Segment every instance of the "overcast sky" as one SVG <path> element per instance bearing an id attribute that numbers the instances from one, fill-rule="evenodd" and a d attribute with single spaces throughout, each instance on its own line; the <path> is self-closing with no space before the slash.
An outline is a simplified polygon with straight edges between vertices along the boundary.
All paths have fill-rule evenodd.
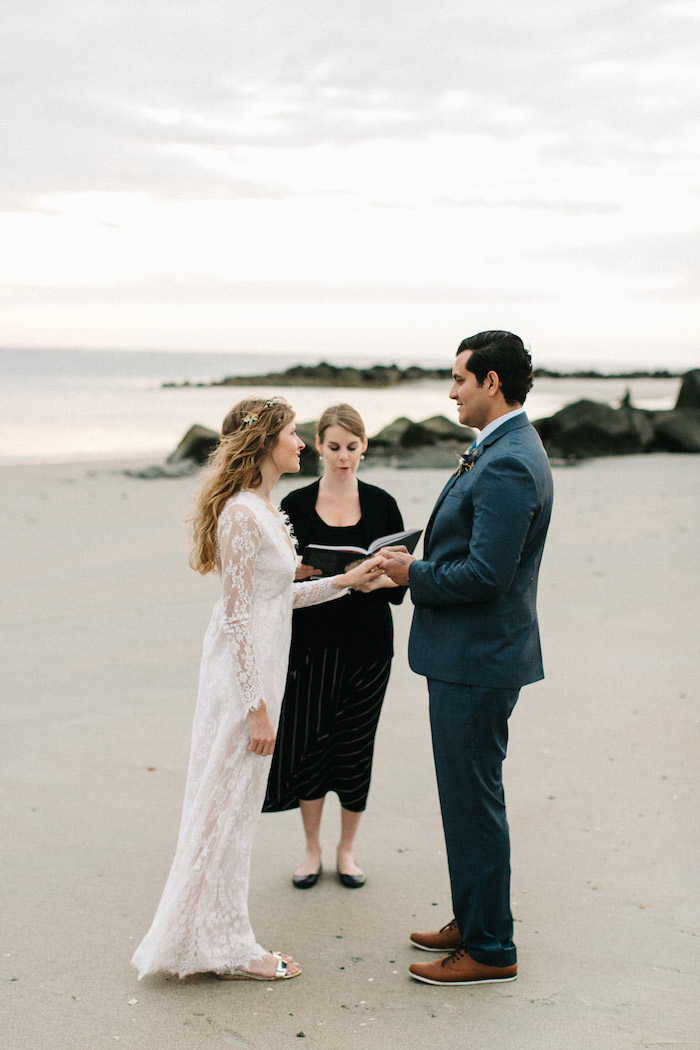
<path id="1" fill-rule="evenodd" d="M 700 365 L 698 114 L 700 4 L 651 0 L 507 0 L 157 0 L 24 0 L 3 11 L 0 177 L 0 345 L 174 348 L 421 359 L 450 356 L 462 337 L 484 328 L 509 327 L 531 344 L 536 363 Z"/>

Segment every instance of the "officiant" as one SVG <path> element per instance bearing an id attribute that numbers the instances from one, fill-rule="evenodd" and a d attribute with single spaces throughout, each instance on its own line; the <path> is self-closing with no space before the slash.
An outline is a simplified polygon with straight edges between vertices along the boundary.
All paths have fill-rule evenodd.
<path id="1" fill-rule="evenodd" d="M 322 610 L 306 609 L 294 613 L 289 667 L 277 738 L 263 812 L 280 811 L 299 807 L 306 841 L 305 857 L 291 879 L 298 889 L 311 889 L 322 875 L 321 821 L 326 795 L 335 791 L 341 806 L 340 836 L 335 857 L 335 872 L 342 885 L 351 890 L 363 886 L 367 878 L 355 860 L 355 838 L 369 792 L 375 736 L 393 658 L 393 625 L 390 604 L 400 604 L 406 591 L 384 576 L 371 594 L 350 593 Z M 326 409 L 317 423 L 316 447 L 324 467 L 320 479 L 287 495 L 280 505 L 291 521 L 300 551 L 309 543 L 366 548 L 377 537 L 403 530 L 403 520 L 395 499 L 383 489 L 358 480 L 357 471 L 368 445 L 363 419 L 349 404 L 335 404 Z M 299 563 L 296 587 L 319 571 Z"/>

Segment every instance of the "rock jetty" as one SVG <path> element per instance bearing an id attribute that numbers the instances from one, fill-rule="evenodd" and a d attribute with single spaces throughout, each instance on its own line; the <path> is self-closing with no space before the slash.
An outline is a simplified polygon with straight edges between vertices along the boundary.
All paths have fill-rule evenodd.
<path id="1" fill-rule="evenodd" d="M 455 468 L 460 453 L 474 440 L 474 432 L 439 415 L 417 422 L 401 416 L 370 438 L 366 458 L 368 464 L 381 464 L 404 469 L 417 467 L 428 468 Z M 320 460 L 315 448 L 316 425 L 314 421 L 297 424 L 297 432 L 306 444 L 301 456 L 301 475 L 314 476 L 320 472 Z"/>
<path id="2" fill-rule="evenodd" d="M 581 399 L 549 417 L 533 421 L 551 458 L 562 462 L 573 463 L 587 458 L 659 451 L 686 453 L 700 453 L 700 368 L 685 374 L 674 409 L 664 411 L 641 410 L 634 407 L 627 395 L 617 409 L 604 403 Z M 475 432 L 439 415 L 417 422 L 401 416 L 370 438 L 367 461 L 399 468 L 450 468 L 474 437 Z M 218 433 L 200 425 L 193 425 L 164 464 L 133 473 L 143 477 L 175 477 L 199 469 L 219 440 Z M 315 447 L 315 422 L 297 424 L 297 429 L 306 446 L 301 456 L 301 475 L 311 476 L 319 473 L 319 459 Z M 332 373 L 356 371 L 328 365 Z M 300 376 L 306 372 L 305 365 L 289 370 Z M 445 378 L 441 369 L 429 378 Z M 251 385 L 260 383 L 260 378 L 248 377 Z M 420 370 L 422 378 L 426 378 L 426 370 Z"/>
<path id="3" fill-rule="evenodd" d="M 640 410 L 633 407 L 627 397 L 617 409 L 602 403 L 582 400 L 567 406 L 550 417 L 533 421 L 550 457 L 574 460 L 601 456 L 660 451 L 689 453 L 700 452 L 700 369 L 694 369 L 684 376 L 675 407 L 671 410 L 661 411 Z"/>
<path id="4" fill-rule="evenodd" d="M 295 365 L 282 372 L 271 372 L 263 374 L 230 376 L 208 382 L 193 383 L 186 381 L 181 383 L 165 382 L 164 387 L 273 386 L 337 387 L 341 388 L 356 387 L 378 388 L 394 386 L 402 383 L 433 379 L 449 380 L 452 371 L 447 368 L 424 368 L 417 366 L 401 368 L 396 365 L 375 365 L 365 368 L 349 366 L 337 366 L 324 361 L 314 365 Z"/>
<path id="5" fill-rule="evenodd" d="M 165 388 L 213 387 L 228 386 L 244 387 L 253 386 L 332 387 L 379 388 L 428 380 L 450 380 L 451 368 L 430 368 L 414 365 L 402 368 L 395 364 L 386 365 L 378 364 L 364 368 L 352 366 L 338 366 L 322 361 L 313 365 L 295 365 L 283 371 L 251 375 L 234 375 L 215 380 L 195 382 L 185 380 L 180 382 L 166 381 L 161 384 Z M 538 367 L 534 372 L 535 378 L 603 379 L 608 378 L 628 379 L 643 378 L 674 378 L 679 374 L 667 370 L 602 373 L 596 370 L 576 371 L 556 371 Z"/>

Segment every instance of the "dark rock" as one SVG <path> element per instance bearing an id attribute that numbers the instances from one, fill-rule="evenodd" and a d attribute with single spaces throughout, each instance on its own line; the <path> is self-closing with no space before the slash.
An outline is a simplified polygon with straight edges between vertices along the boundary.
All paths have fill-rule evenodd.
<path id="1" fill-rule="evenodd" d="M 362 385 L 394 385 L 402 381 L 403 377 L 403 373 L 396 365 L 386 366 L 377 365 L 367 369 L 361 370 L 360 375 Z"/>
<path id="2" fill-rule="evenodd" d="M 587 400 L 581 400 L 564 408 L 549 418 L 538 420 L 533 422 L 549 454 L 566 458 L 582 458 L 643 452 L 650 448 L 654 439 L 653 427 L 644 413 L 626 406 L 616 409 L 604 404 Z"/>
<path id="3" fill-rule="evenodd" d="M 210 382 L 193 384 L 188 380 L 181 382 L 163 382 L 163 387 L 216 386 L 263 386 L 361 387 L 378 388 L 429 379 L 449 380 L 451 373 L 450 369 L 413 366 L 403 369 L 394 364 L 388 365 L 375 365 L 364 368 L 349 366 L 337 366 L 323 361 L 315 365 L 295 365 L 283 371 L 256 375 L 234 375 Z"/>
<path id="4" fill-rule="evenodd" d="M 371 439 L 372 448 L 376 450 L 385 447 L 400 447 L 403 436 L 408 427 L 412 426 L 412 421 L 405 417 L 399 417 L 383 428 L 375 435 Z"/>
<path id="5" fill-rule="evenodd" d="M 312 422 L 296 423 L 296 430 L 298 435 L 305 443 L 305 447 L 302 451 L 300 459 L 300 475 L 305 476 L 317 476 L 320 472 L 320 462 L 318 453 L 315 447 L 316 423 Z"/>
<path id="6" fill-rule="evenodd" d="M 653 426 L 655 433 L 654 448 L 662 451 L 689 453 L 700 453 L 700 408 L 677 408 L 671 411 L 656 413 L 653 418 Z"/>
<path id="7" fill-rule="evenodd" d="M 462 451 L 472 443 L 476 436 L 476 432 L 442 415 L 437 415 L 421 421 L 420 425 L 428 431 L 439 441 L 445 441 L 456 442 Z"/>
<path id="8" fill-rule="evenodd" d="M 166 459 L 166 464 L 175 464 L 187 459 L 199 465 L 204 465 L 213 449 L 219 444 L 220 434 L 196 423 L 186 433 L 176 448 Z"/>
<path id="9" fill-rule="evenodd" d="M 399 417 L 370 438 L 366 457 L 369 464 L 382 464 L 398 467 L 439 468 L 456 466 L 459 454 L 474 440 L 474 431 L 454 423 L 443 416 L 436 416 L 417 423 L 405 417 Z M 309 476 L 320 474 L 320 460 L 315 448 L 316 423 L 311 422 L 297 424 L 297 432 L 306 444 L 301 456 L 301 474 Z"/>
<path id="10" fill-rule="evenodd" d="M 573 379 L 637 379 L 642 378 L 667 379 L 679 377 L 680 373 L 664 369 L 652 370 L 631 370 L 607 372 L 603 372 L 596 370 L 585 370 L 563 371 L 537 367 L 534 371 L 534 378 Z"/>
<path id="11" fill-rule="evenodd" d="M 406 448 L 420 448 L 432 445 L 437 444 L 438 440 L 434 434 L 427 428 L 418 422 L 411 422 L 404 430 L 400 440 L 401 447 Z"/>
<path id="12" fill-rule="evenodd" d="M 474 440 L 474 431 L 454 423 L 442 416 L 436 416 L 417 423 L 405 417 L 399 417 L 370 439 L 366 457 L 369 463 L 389 464 L 394 466 L 439 467 L 456 465 L 459 454 Z M 301 455 L 301 475 L 315 476 L 320 473 L 320 459 L 315 447 L 316 424 L 312 422 L 297 424 L 297 432 L 306 445 Z"/>
<path id="13" fill-rule="evenodd" d="M 603 404 L 587 401 L 580 401 L 566 407 L 551 417 L 533 422 L 551 456 L 573 458 L 643 452 L 656 450 L 678 452 L 700 452 L 700 369 L 694 369 L 684 375 L 675 410 L 652 412 L 633 408 L 628 391 L 617 410 Z"/>
<path id="14" fill-rule="evenodd" d="M 457 468 L 460 452 L 464 451 L 463 447 L 458 449 L 446 443 L 439 443 L 434 445 L 411 448 L 400 446 L 391 448 L 387 447 L 367 455 L 372 464 L 387 466 L 398 469 L 430 469 L 453 470 Z"/>
<path id="15" fill-rule="evenodd" d="M 370 446 L 377 449 L 382 448 L 414 447 L 445 442 L 455 443 L 462 450 L 474 440 L 475 432 L 468 428 L 455 423 L 443 416 L 438 415 L 419 422 L 414 422 L 405 417 L 399 417 L 385 427 L 370 439 Z"/>
<path id="16" fill-rule="evenodd" d="M 126 476 L 149 480 L 156 479 L 175 479 L 185 477 L 196 472 L 201 466 L 193 460 L 186 460 L 171 464 L 159 464 L 137 469 L 128 469 L 121 471 Z"/>
<path id="17" fill-rule="evenodd" d="M 401 368 L 395 364 L 360 368 L 352 366 L 337 366 L 324 361 L 314 365 L 295 365 L 283 371 L 254 375 L 234 375 L 207 382 L 177 381 L 164 381 L 162 387 L 177 388 L 219 386 L 238 386 L 242 387 L 261 386 L 383 387 L 400 383 L 433 380 L 448 381 L 451 377 L 451 369 L 416 365 Z M 672 378 L 680 374 L 667 370 L 646 371 L 638 370 L 605 373 L 594 370 L 578 371 L 559 371 L 542 368 L 536 368 L 535 377 L 590 379 L 620 378 L 624 379 L 645 378 Z"/>
<path id="18" fill-rule="evenodd" d="M 374 462 L 402 468 L 449 468 L 457 464 L 459 454 L 474 440 L 475 432 L 448 419 L 441 414 L 415 423 L 405 417 L 399 417 L 370 439 L 367 457 Z"/>
<path id="19" fill-rule="evenodd" d="M 653 423 L 648 413 L 642 410 L 633 407 L 627 403 L 621 407 L 620 411 L 625 415 L 632 430 L 636 431 L 639 439 L 641 451 L 648 451 L 653 447 L 655 440 L 655 433 Z"/>
<path id="20" fill-rule="evenodd" d="M 676 404 L 676 409 L 700 409 L 700 369 L 694 369 L 684 375 Z"/>

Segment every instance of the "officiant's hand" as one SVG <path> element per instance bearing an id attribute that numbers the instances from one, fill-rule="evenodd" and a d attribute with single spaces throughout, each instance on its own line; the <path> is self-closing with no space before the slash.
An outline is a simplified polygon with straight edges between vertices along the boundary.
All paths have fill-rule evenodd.
<path id="1" fill-rule="evenodd" d="M 396 584 L 402 586 L 407 586 L 409 582 L 409 570 L 411 563 L 417 559 L 410 554 L 405 546 L 400 545 L 382 548 L 379 553 L 380 565 L 387 576 Z"/>
<path id="2" fill-rule="evenodd" d="M 297 566 L 295 574 L 295 581 L 300 581 L 319 576 L 322 574 L 320 569 L 317 569 L 310 565 L 303 564 L 300 555 L 297 560 Z"/>

